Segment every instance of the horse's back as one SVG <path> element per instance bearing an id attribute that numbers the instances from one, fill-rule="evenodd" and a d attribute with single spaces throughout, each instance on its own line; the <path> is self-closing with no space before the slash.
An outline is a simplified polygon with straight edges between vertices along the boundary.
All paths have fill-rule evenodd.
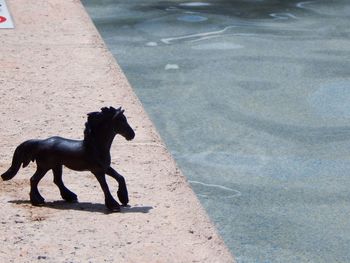
<path id="1" fill-rule="evenodd" d="M 40 152 L 44 152 L 47 154 L 59 154 L 74 153 L 82 151 L 83 145 L 82 141 L 76 140 L 67 139 L 62 137 L 56 136 L 42 140 L 41 139 L 38 143 L 38 147 Z"/>
<path id="2" fill-rule="evenodd" d="M 67 139 L 59 136 L 54 136 L 43 140 L 37 141 L 38 146 L 35 158 L 38 164 L 39 165 L 48 168 L 53 168 L 58 165 L 64 165 L 69 166 L 78 160 L 84 159 L 85 152 L 84 147 L 82 141 L 76 140 Z"/>
<path id="3" fill-rule="evenodd" d="M 82 141 L 78 140 L 74 140 L 65 138 L 58 136 L 54 136 L 43 140 L 40 140 L 40 144 L 43 146 L 45 146 L 53 148 L 67 148 L 67 151 L 69 147 L 70 148 L 78 147 L 82 145 Z"/>

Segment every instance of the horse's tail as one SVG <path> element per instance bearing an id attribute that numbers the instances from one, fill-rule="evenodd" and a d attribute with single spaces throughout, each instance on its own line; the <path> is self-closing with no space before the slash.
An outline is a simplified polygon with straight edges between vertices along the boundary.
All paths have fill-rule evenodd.
<path id="1" fill-rule="evenodd" d="M 30 161 L 34 161 L 37 147 L 37 140 L 28 140 L 19 145 L 16 149 L 14 153 L 11 166 L 6 172 L 1 175 L 2 179 L 5 181 L 12 179 L 18 172 L 21 166 L 21 164 L 23 168 L 27 166 L 30 162 Z"/>

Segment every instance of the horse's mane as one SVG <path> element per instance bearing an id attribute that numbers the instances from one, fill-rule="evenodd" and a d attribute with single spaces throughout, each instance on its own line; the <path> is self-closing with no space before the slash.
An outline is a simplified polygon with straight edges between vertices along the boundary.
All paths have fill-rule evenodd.
<path id="1" fill-rule="evenodd" d="M 85 124 L 84 137 L 84 141 L 89 141 L 94 136 L 94 132 L 100 127 L 102 126 L 102 124 L 108 121 L 111 121 L 115 115 L 116 116 L 120 111 L 121 113 L 121 108 L 116 109 L 112 107 L 103 107 L 100 112 L 92 112 L 87 114 L 88 116 L 87 121 Z"/>

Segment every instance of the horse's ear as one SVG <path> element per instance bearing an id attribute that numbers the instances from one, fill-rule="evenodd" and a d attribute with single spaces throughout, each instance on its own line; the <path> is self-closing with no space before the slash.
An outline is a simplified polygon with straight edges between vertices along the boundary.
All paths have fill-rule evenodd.
<path id="1" fill-rule="evenodd" d="M 122 114 L 124 111 L 123 109 L 122 111 L 122 107 L 118 107 L 120 108 L 116 109 L 116 115 Z"/>
<path id="2" fill-rule="evenodd" d="M 109 109 L 106 107 L 102 107 L 101 110 L 103 113 L 106 112 L 108 112 Z"/>
<path id="3" fill-rule="evenodd" d="M 124 113 L 124 110 L 119 110 L 122 108 L 120 107 L 119 109 L 113 117 L 113 119 L 119 116 L 119 115 Z"/>
<path id="4" fill-rule="evenodd" d="M 94 116 L 99 112 L 91 112 L 87 114 L 88 116 L 89 117 Z"/>

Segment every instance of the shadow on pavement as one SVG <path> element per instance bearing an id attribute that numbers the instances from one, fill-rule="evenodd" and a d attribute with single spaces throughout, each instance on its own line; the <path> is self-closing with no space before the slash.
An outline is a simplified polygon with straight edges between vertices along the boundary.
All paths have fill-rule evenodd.
<path id="1" fill-rule="evenodd" d="M 61 201 L 50 201 L 41 206 L 44 207 L 60 210 L 72 210 L 92 212 L 98 212 L 102 213 L 107 214 L 113 213 L 106 208 L 104 204 L 87 202 L 78 202 L 72 203 L 60 200 Z M 149 211 L 154 208 L 151 206 L 135 206 L 133 207 L 129 205 L 127 206 L 121 206 L 121 213 L 149 213 Z M 26 204 L 27 205 L 31 205 L 30 201 L 28 200 L 11 200 L 13 201 L 9 201 L 9 203 L 20 205 Z"/>

